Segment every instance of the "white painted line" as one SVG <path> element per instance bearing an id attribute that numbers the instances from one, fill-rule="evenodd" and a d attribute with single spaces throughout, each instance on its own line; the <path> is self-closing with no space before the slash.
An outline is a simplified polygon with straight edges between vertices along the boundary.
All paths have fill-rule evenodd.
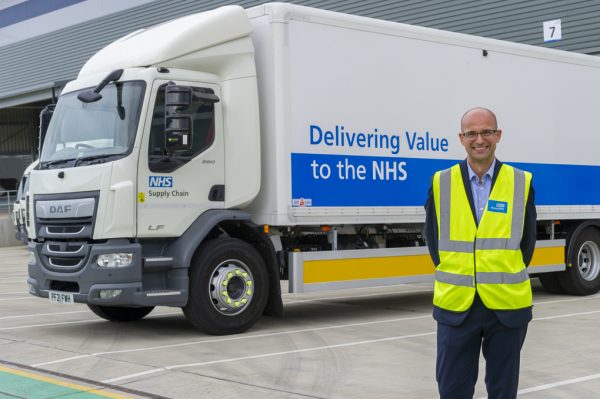
<path id="1" fill-rule="evenodd" d="M 64 358 L 58 360 L 40 363 L 31 365 L 31 367 L 39 367 L 60 363 L 75 360 L 92 357 L 95 356 L 100 355 L 105 353 L 95 353 L 93 354 L 88 354 Z"/>
<path id="2" fill-rule="evenodd" d="M 385 342 L 404 339 L 421 337 L 435 335 L 437 332 L 426 332 L 426 333 L 389 337 L 378 339 L 351 342 L 342 344 L 330 345 L 300 349 L 288 351 L 266 353 L 262 354 L 242 357 L 224 359 L 205 362 L 194 363 L 166 366 L 161 368 L 149 370 L 144 372 L 132 374 L 102 381 L 104 383 L 113 383 L 141 376 L 157 373 L 163 371 L 190 367 L 194 367 L 247 360 L 256 359 L 308 352 L 341 348 L 369 344 Z"/>
<path id="3" fill-rule="evenodd" d="M 43 327 L 64 325 L 73 324 L 81 324 L 95 322 L 107 322 L 99 317 L 94 319 L 74 321 L 71 321 L 56 323 L 39 324 L 33 325 L 29 325 L 10 327 L 4 327 L 0 328 L 0 331 L 13 330 L 31 328 Z M 169 315 L 180 314 L 182 312 L 172 312 L 168 313 L 162 313 L 154 315 L 150 315 L 145 318 L 152 318 Z"/>
<path id="4" fill-rule="evenodd" d="M 556 382 L 518 390 L 517 395 L 519 396 L 550 389 L 558 387 L 592 380 L 600 379 L 600 374 L 591 375 L 562 381 Z M 478 398 L 479 399 L 487 399 L 487 396 Z"/>
<path id="5" fill-rule="evenodd" d="M 575 313 L 558 315 L 535 318 L 533 319 L 534 321 L 545 320 L 550 320 L 564 318 L 570 317 L 577 316 L 587 315 L 600 313 L 600 309 L 596 311 L 583 312 Z"/>
<path id="6" fill-rule="evenodd" d="M 22 318 L 34 317 L 43 316 L 49 316 L 60 315 L 69 314 L 86 313 L 90 313 L 90 311 L 88 310 L 82 310 L 80 311 L 59 312 L 49 313 L 31 314 L 12 316 L 6 316 L 0 317 L 0 320 L 4 320 Z"/>
<path id="7" fill-rule="evenodd" d="M 534 302 L 534 305 L 540 305 L 551 304 L 569 302 L 581 301 L 588 300 L 599 299 L 600 295 L 591 295 L 593 296 L 580 297 L 576 298 L 564 299 L 545 301 Z"/>
<path id="8" fill-rule="evenodd" d="M 45 327 L 62 325 L 75 324 L 79 324 L 95 322 L 101 321 L 101 319 L 94 319 L 92 320 L 87 320 L 73 321 L 56 323 L 52 323 L 32 325 L 28 325 L 12 327 L 4 327 L 0 328 L 0 331 L 4 331 L 22 329 L 30 328 Z"/>
<path id="9" fill-rule="evenodd" d="M 600 379 L 600 374 L 595 374 L 587 376 L 566 380 L 560 381 L 553 383 L 546 384 L 534 387 L 523 389 L 518 391 L 517 395 L 524 395 L 529 393 L 536 392 L 562 386 L 567 385 L 598 379 Z"/>
<path id="10" fill-rule="evenodd" d="M 24 297 L 4 298 L 0 298 L 0 301 L 4 301 L 19 300 L 38 299 L 45 299 L 35 296 L 32 295 Z"/>
<path id="11" fill-rule="evenodd" d="M 113 351 L 101 352 L 65 358 L 37 364 L 31 365 L 33 367 L 38 367 L 90 357 L 113 354 L 147 351 L 162 349 L 166 349 L 193 345 L 206 344 L 235 341 L 249 339 L 271 337 L 281 335 L 295 334 L 307 332 L 311 332 L 336 329 L 361 326 L 395 322 L 421 319 L 426 318 L 431 318 L 430 314 L 403 318 L 389 319 L 366 322 L 310 328 L 297 330 L 281 331 L 269 333 L 237 336 L 182 343 L 149 347 L 145 347 L 134 349 L 128 349 Z"/>
<path id="12" fill-rule="evenodd" d="M 151 374 L 154 374 L 163 371 L 168 371 L 168 369 L 164 368 L 155 368 L 146 371 L 132 374 L 107 380 L 102 381 L 102 383 L 108 384 L 112 384 L 112 383 L 124 380 L 134 378 Z"/>
<path id="13" fill-rule="evenodd" d="M 20 294 L 24 295 L 29 293 L 28 292 L 24 290 L 19 290 L 21 291 L 4 292 L 0 292 L 0 295 L 9 295 Z"/>

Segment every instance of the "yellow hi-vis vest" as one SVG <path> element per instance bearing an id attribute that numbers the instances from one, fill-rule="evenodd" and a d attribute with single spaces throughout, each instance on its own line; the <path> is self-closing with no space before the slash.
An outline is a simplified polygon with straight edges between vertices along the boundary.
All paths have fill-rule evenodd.
<path id="1" fill-rule="evenodd" d="M 458 312 L 467 310 L 472 304 L 476 291 L 487 308 L 498 310 L 512 310 L 530 307 L 532 303 L 532 295 L 530 282 L 522 256 L 520 245 L 523 232 L 524 216 L 532 175 L 503 163 L 499 172 L 478 226 L 471 210 L 462 177 L 459 164 L 436 173 L 433 180 L 433 192 L 437 217 L 438 237 L 438 246 L 440 262 L 436 270 L 434 293 L 434 305 L 446 310 Z"/>

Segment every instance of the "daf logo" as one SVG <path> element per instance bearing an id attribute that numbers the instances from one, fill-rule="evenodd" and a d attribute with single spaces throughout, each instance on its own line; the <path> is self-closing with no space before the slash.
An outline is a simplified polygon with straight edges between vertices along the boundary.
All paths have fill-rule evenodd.
<path id="1" fill-rule="evenodd" d="M 49 209 L 49 213 L 54 214 L 59 214 L 66 213 L 70 212 L 72 208 L 71 205 L 59 205 L 55 206 L 50 206 Z"/>
<path id="2" fill-rule="evenodd" d="M 85 217 L 89 217 L 94 215 L 95 202 L 95 198 L 79 198 L 81 199 L 57 200 L 50 200 L 46 201 L 40 200 L 36 201 L 36 216 L 40 218 L 62 219 L 70 217 L 74 217 L 78 218 Z"/>

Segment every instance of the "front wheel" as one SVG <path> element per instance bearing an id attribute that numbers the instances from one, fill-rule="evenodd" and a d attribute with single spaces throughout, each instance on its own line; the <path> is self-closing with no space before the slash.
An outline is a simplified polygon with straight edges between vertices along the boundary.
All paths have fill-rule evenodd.
<path id="1" fill-rule="evenodd" d="M 600 290 L 600 231 L 595 227 L 586 227 L 574 240 L 567 264 L 566 272 L 561 273 L 560 283 L 566 292 L 573 295 L 589 295 L 594 294 Z"/>
<path id="2" fill-rule="evenodd" d="M 237 239 L 228 238 L 211 240 L 201 245 L 193 259 L 190 272 L 190 289 L 188 303 L 182 308 L 187 319 L 195 328 L 210 334 L 219 335 L 240 333 L 245 331 L 255 324 L 264 311 L 268 297 L 268 277 L 264 261 L 256 249 L 249 244 Z"/>
<path id="3" fill-rule="evenodd" d="M 153 306 L 147 307 L 122 307 L 110 306 L 94 305 L 88 304 L 89 309 L 98 316 L 106 320 L 114 322 L 127 322 L 140 320 L 151 312 L 154 308 Z"/>

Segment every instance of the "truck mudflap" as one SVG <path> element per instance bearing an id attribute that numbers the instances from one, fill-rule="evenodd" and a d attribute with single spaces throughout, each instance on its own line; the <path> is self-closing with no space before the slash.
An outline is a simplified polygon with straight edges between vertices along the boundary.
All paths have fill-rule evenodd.
<path id="1" fill-rule="evenodd" d="M 167 272 L 161 269 L 146 273 L 140 244 L 122 238 L 101 243 L 89 244 L 79 243 L 73 252 L 78 255 L 77 261 L 67 262 L 63 265 L 59 264 L 57 255 L 66 252 L 62 247 L 52 251 L 52 243 L 41 243 L 29 242 L 28 249 L 30 254 L 28 264 L 29 276 L 28 281 L 30 294 L 49 299 L 52 293 L 64 294 L 64 298 L 72 298 L 72 302 L 96 305 L 140 307 L 145 306 L 183 306 L 187 301 L 188 292 L 187 287 L 188 283 L 187 270 L 170 270 L 168 278 L 164 278 Z M 99 255 L 116 254 L 132 254 L 130 265 L 121 267 L 102 267 L 98 265 Z M 54 255 L 53 261 L 49 255 Z"/>

